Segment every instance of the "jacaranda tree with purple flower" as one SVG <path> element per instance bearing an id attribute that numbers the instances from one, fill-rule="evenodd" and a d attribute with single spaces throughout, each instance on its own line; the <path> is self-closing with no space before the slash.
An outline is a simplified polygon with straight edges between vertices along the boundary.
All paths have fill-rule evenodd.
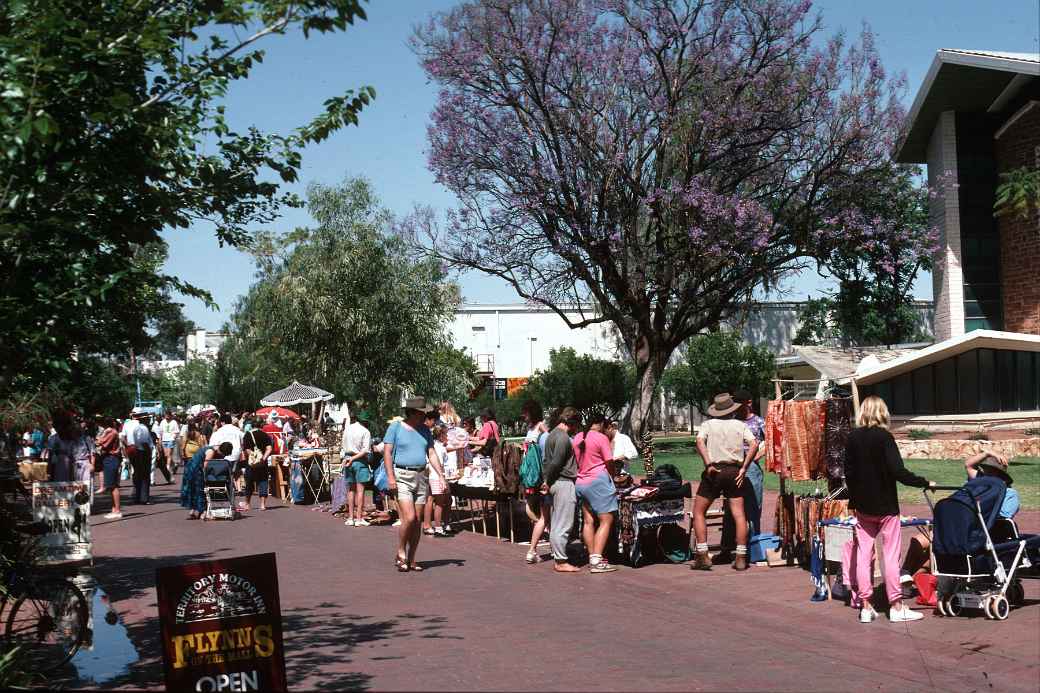
<path id="1" fill-rule="evenodd" d="M 427 73 L 441 88 L 429 128 L 429 164 L 438 180 L 458 196 L 460 206 L 437 224 L 428 209 L 411 220 L 430 235 L 431 251 L 455 267 L 477 270 L 507 280 L 523 298 L 553 308 L 573 328 L 613 322 L 636 364 L 637 378 L 629 424 L 639 434 L 648 422 L 660 376 L 677 346 L 746 304 L 756 286 L 770 285 L 809 256 L 824 257 L 847 232 L 833 223 L 846 190 L 863 174 L 884 165 L 903 116 L 896 94 L 903 84 L 885 75 L 868 31 L 851 46 L 839 35 L 824 41 L 819 18 L 810 15 L 811 3 L 776 0 L 487 0 L 467 2 L 435 17 L 415 33 L 414 46 Z M 590 301 L 596 308 L 574 320 L 564 307 Z"/>

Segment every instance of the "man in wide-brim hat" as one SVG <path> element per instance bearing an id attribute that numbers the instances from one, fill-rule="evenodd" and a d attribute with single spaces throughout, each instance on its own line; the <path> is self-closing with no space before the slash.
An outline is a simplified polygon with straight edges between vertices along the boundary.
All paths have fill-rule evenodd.
<path id="1" fill-rule="evenodd" d="M 741 487 L 745 481 L 746 471 L 757 453 L 758 441 L 744 422 L 735 416 L 742 406 L 727 392 L 715 396 L 707 412 L 712 418 L 701 424 L 696 437 L 697 447 L 705 466 L 698 488 L 694 504 L 693 520 L 696 543 L 695 570 L 711 570 L 711 560 L 708 552 L 706 518 L 706 510 L 721 495 L 726 498 L 736 526 L 736 554 L 733 565 L 734 570 L 742 571 L 747 569 L 747 525 Z"/>
<path id="2" fill-rule="evenodd" d="M 423 423 L 425 414 L 433 410 L 424 396 L 408 397 L 403 406 L 405 419 L 391 425 L 384 437 L 383 453 L 388 485 L 388 493 L 397 500 L 401 523 L 399 527 L 398 546 L 395 564 L 399 572 L 423 570 L 414 562 L 421 534 L 416 507 L 425 505 L 429 496 L 429 484 L 426 469 L 429 464 L 441 477 L 445 478 L 443 469 L 435 452 L 432 434 Z"/>

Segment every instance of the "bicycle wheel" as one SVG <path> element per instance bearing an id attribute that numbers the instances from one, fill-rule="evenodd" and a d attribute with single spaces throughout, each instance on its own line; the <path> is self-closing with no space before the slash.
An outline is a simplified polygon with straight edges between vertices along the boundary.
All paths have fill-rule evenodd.
<path id="1" fill-rule="evenodd" d="M 27 670 L 36 673 L 46 673 L 58 669 L 71 659 L 87 637 L 88 619 L 88 608 L 82 592 L 73 583 L 60 578 L 46 577 L 35 580 L 11 607 L 7 621 L 5 634 L 10 644 L 19 648 L 20 659 Z"/>

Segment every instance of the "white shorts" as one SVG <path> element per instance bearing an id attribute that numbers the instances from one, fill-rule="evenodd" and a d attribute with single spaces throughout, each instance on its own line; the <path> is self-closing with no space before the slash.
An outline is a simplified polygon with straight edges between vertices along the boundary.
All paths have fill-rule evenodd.
<path id="1" fill-rule="evenodd" d="M 411 502 L 416 505 L 425 504 L 429 496 L 429 482 L 425 468 L 417 470 L 410 470 L 394 467 L 394 474 L 397 485 L 397 500 Z"/>

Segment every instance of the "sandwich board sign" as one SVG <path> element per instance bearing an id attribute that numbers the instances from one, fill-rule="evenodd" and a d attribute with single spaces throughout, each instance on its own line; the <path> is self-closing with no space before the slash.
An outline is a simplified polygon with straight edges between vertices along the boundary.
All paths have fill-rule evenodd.
<path id="1" fill-rule="evenodd" d="M 263 554 L 158 568 L 156 578 L 166 689 L 170 691 L 225 691 L 230 692 L 287 690 L 275 553 Z"/>
<path id="2" fill-rule="evenodd" d="M 35 481 L 32 486 L 32 503 L 34 521 L 47 525 L 48 531 L 40 537 L 38 545 L 43 562 L 56 562 L 90 560 L 92 556 L 92 541 L 89 520 L 91 483 L 83 481 L 57 482 L 45 482 Z"/>

